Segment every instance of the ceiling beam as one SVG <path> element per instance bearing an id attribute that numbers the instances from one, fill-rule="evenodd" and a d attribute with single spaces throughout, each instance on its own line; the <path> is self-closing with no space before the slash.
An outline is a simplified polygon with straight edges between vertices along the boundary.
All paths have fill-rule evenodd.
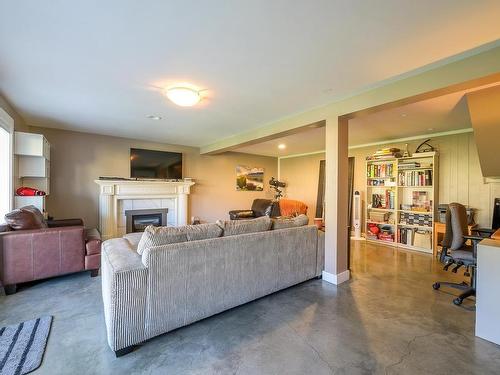
<path id="1" fill-rule="evenodd" d="M 352 118 L 358 115 L 391 108 L 494 82 L 500 81 L 500 39 L 493 42 L 420 68 L 396 77 L 384 81 L 348 97 L 341 98 L 330 104 L 298 114 L 222 140 L 202 147 L 199 151 L 203 154 L 215 154 L 231 150 L 240 146 L 264 141 L 297 128 L 304 127 L 304 124 L 311 124 L 323 121 L 327 118 L 343 116 Z"/>

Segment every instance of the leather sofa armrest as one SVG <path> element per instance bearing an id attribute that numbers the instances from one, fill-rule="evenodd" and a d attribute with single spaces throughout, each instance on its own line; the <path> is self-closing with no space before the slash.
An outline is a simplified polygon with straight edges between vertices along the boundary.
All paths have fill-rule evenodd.
<path id="1" fill-rule="evenodd" d="M 228 212 L 231 220 L 247 219 L 254 218 L 255 218 L 255 213 L 251 210 L 233 210 Z"/>
<path id="2" fill-rule="evenodd" d="M 87 255 L 91 255 L 100 254 L 101 252 L 101 236 L 98 230 L 94 228 L 92 229 L 88 229 L 85 231 L 86 253 Z"/>
<path id="3" fill-rule="evenodd" d="M 49 228 L 63 227 L 74 226 L 83 226 L 84 224 L 82 219 L 78 218 L 73 218 L 75 219 L 61 219 L 57 220 L 51 219 L 53 220 L 47 220 L 47 224 Z"/>

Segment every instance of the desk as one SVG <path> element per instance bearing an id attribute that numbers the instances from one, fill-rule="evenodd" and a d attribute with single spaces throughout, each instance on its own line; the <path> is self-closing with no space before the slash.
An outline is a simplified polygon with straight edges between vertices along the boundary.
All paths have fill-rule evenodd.
<path id="1" fill-rule="evenodd" d="M 438 250 L 438 246 L 442 247 L 438 245 L 442 240 L 444 236 L 446 228 L 446 223 L 436 222 L 434 223 L 433 244 L 433 255 L 437 257 Z M 471 224 L 473 225 L 468 225 L 468 234 L 471 235 L 471 232 L 473 228 L 477 227 L 477 224 Z"/>
<path id="2" fill-rule="evenodd" d="M 500 240 L 500 228 L 498 229 L 497 229 L 491 237 L 491 239 L 498 240 Z"/>
<path id="3" fill-rule="evenodd" d="M 498 324 L 498 318 L 500 315 L 500 300 L 498 297 L 498 285 L 500 285 L 500 274 L 497 269 L 500 263 L 500 240 L 490 239 L 483 240 L 478 244 L 477 251 L 477 272 L 476 295 L 476 324 L 475 335 L 482 338 L 500 345 L 500 324 Z"/>

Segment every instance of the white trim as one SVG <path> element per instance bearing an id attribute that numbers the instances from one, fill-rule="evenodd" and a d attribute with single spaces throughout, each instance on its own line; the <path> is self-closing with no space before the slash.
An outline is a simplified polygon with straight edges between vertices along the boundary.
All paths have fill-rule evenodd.
<path id="1" fill-rule="evenodd" d="M 351 271 L 347 270 L 336 275 L 325 271 L 322 271 L 322 279 L 327 282 L 336 285 L 342 284 L 350 279 L 350 272 Z"/>
<path id="2" fill-rule="evenodd" d="M 308 153 L 295 154 L 278 157 L 278 160 L 291 158 L 307 156 L 323 153 L 327 152 L 324 150 L 318 150 L 320 151 L 306 152 Z"/>
<path id="3" fill-rule="evenodd" d="M 0 126 L 4 129 L 10 134 L 9 157 L 9 197 L 10 195 L 9 204 L 9 210 L 12 210 L 14 206 L 14 120 L 4 109 L 0 107 Z M 1 217 L 0 220 L 4 220 Z"/>
<path id="4" fill-rule="evenodd" d="M 452 135 L 467 133 L 473 132 L 473 128 L 466 128 L 462 129 L 440 132 L 434 133 L 430 133 L 422 135 L 406 137 L 394 139 L 390 139 L 382 141 L 351 146 L 347 147 L 350 149 L 354 149 L 367 147 L 387 144 L 392 143 L 396 143 L 414 140 Z"/>

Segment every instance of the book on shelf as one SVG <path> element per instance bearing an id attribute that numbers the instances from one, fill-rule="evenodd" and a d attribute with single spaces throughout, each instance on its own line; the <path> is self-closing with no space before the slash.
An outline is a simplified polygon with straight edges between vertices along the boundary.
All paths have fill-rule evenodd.
<path id="1" fill-rule="evenodd" d="M 392 209 L 396 208 L 395 207 L 395 192 L 392 190 L 386 190 L 384 194 L 377 193 L 373 193 L 372 196 L 371 204 L 371 208 Z"/>
<path id="2" fill-rule="evenodd" d="M 368 164 L 367 167 L 367 177 L 371 178 L 380 177 L 392 177 L 393 175 L 394 169 L 394 165 L 392 164 Z"/>
<path id="3" fill-rule="evenodd" d="M 402 186 L 412 187 L 425 186 L 432 186 L 433 179 L 432 176 L 432 170 L 424 170 L 422 171 L 398 171 L 398 177 L 399 185 Z"/>

